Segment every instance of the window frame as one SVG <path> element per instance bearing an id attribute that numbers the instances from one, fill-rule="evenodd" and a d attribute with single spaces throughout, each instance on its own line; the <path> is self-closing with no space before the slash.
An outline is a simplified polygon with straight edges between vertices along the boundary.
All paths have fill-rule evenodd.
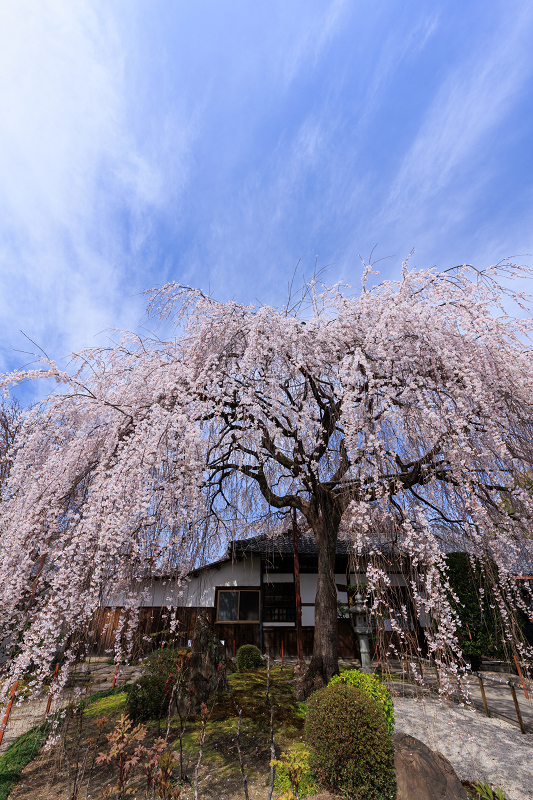
<path id="1" fill-rule="evenodd" d="M 293 581 L 280 581 L 270 580 L 263 584 L 264 589 L 263 604 L 263 622 L 266 624 L 272 623 L 292 625 L 296 624 L 296 606 L 295 585 Z M 277 602 L 272 602 L 273 598 L 276 598 Z"/>
<path id="2" fill-rule="evenodd" d="M 227 625 L 242 624 L 253 624 L 258 625 L 261 621 L 261 591 L 260 587 L 240 586 L 221 586 L 216 588 L 215 624 Z M 258 596 L 258 607 L 259 611 L 257 620 L 219 620 L 219 599 L 222 592 L 239 592 L 237 614 L 239 617 L 240 611 L 240 593 L 243 591 L 252 592 L 256 592 Z"/>

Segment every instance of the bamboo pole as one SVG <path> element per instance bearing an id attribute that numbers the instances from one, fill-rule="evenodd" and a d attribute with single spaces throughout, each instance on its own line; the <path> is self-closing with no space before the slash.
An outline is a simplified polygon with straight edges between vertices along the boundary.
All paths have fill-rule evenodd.
<path id="1" fill-rule="evenodd" d="M 52 688 L 55 681 L 56 681 L 59 669 L 59 662 L 57 662 L 54 673 L 51 683 L 50 688 L 45 715 L 46 717 L 49 712 L 52 700 Z"/>
<path id="2" fill-rule="evenodd" d="M 15 695 L 18 684 L 18 681 L 16 681 L 13 686 L 9 702 L 8 703 L 5 714 L 0 731 L 0 744 L 1 744 L 7 724 Z"/>

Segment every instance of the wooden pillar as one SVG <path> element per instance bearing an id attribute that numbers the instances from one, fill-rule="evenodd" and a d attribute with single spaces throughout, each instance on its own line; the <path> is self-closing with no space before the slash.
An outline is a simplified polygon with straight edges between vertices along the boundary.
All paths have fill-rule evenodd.
<path id="1" fill-rule="evenodd" d="M 521 669 L 515 653 L 514 658 L 514 660 L 517 668 L 518 674 L 520 678 L 525 695 L 526 699 L 530 700 L 529 699 L 529 696 Z"/>
<path id="2" fill-rule="evenodd" d="M 486 717 L 490 717 L 485 691 L 481 674 L 478 673 L 477 675 L 479 683 L 482 699 L 485 711 Z"/>
<path id="3" fill-rule="evenodd" d="M 53 685 L 57 678 L 60 664 L 57 662 L 50 686 L 50 690 L 48 698 L 46 707 L 45 716 L 48 716 L 52 700 L 52 693 Z"/>
<path id="4" fill-rule="evenodd" d="M 515 689 L 513 683 L 509 681 L 509 684 L 514 704 L 519 724 L 520 729 L 522 734 L 526 734 L 526 731 L 523 722 L 519 705 L 517 698 Z"/>
<path id="5" fill-rule="evenodd" d="M 16 681 L 13 686 L 9 702 L 8 703 L 5 714 L 0 731 L 0 744 L 1 744 L 7 724 L 17 688 L 18 684 L 18 681 Z"/>
<path id="6" fill-rule="evenodd" d="M 264 624 L 263 620 L 264 616 L 264 582 L 263 577 L 264 565 L 262 556 L 260 556 L 260 604 L 259 627 L 259 649 L 262 654 L 264 650 Z"/>
<path id="7" fill-rule="evenodd" d="M 293 543 L 294 565 L 295 598 L 296 612 L 296 629 L 297 651 L 297 656 L 299 661 L 303 660 L 302 623 L 301 618 L 302 614 L 301 609 L 300 578 L 298 540 L 298 531 L 296 519 L 296 509 L 293 507 Z"/>

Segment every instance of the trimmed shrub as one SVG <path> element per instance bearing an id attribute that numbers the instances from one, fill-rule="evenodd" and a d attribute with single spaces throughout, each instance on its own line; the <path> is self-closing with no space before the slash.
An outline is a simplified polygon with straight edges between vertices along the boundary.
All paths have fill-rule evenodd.
<path id="1" fill-rule="evenodd" d="M 381 682 L 377 676 L 370 673 L 363 673 L 355 669 L 345 671 L 339 675 L 334 676 L 330 681 L 328 685 L 333 686 L 341 683 L 358 688 L 377 701 L 384 713 L 388 728 L 391 734 L 394 732 L 394 706 L 393 701 L 387 689 Z"/>
<path id="2" fill-rule="evenodd" d="M 255 669 L 260 667 L 262 664 L 262 660 L 260 650 L 254 645 L 248 644 L 240 647 L 237 652 L 236 657 L 237 666 L 239 670 Z"/>
<path id="3" fill-rule="evenodd" d="M 177 662 L 179 655 L 177 651 L 169 648 L 152 653 L 148 658 L 146 664 L 147 669 L 145 674 L 128 689 L 128 697 L 125 708 L 125 713 L 133 720 L 157 719 L 167 715 L 173 684 L 177 676 Z"/>
<path id="4" fill-rule="evenodd" d="M 274 790 L 284 798 L 290 798 L 297 797 L 302 799 L 310 795 L 315 795 L 321 790 L 316 777 L 311 773 L 310 761 L 311 755 L 309 749 L 301 742 L 294 745 L 287 751 L 283 753 L 274 762 L 276 769 Z M 267 785 L 270 779 L 267 778 Z"/>
<path id="5" fill-rule="evenodd" d="M 312 751 L 311 768 L 321 782 L 330 790 L 342 792 L 349 800 L 393 800 L 396 796 L 396 784 L 394 770 L 394 749 L 391 735 L 379 704 L 362 690 L 341 682 L 336 685 L 328 686 L 313 693 L 309 699 L 308 711 L 305 729 L 305 738 Z"/>

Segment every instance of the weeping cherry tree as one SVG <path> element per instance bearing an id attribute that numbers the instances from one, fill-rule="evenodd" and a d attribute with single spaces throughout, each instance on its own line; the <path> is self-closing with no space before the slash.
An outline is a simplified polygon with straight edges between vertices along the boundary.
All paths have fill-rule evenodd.
<path id="1" fill-rule="evenodd" d="M 354 554 L 392 552 L 411 566 L 410 588 L 416 613 L 432 621 L 425 631 L 427 652 L 441 664 L 447 654 L 461 659 L 444 558 L 446 551 L 460 549 L 487 567 L 509 638 L 514 637 L 513 607 L 521 602 L 513 577 L 533 554 L 530 531 L 533 505 L 524 477 L 532 471 L 533 361 L 528 339 L 532 328 L 523 294 L 507 288 L 528 272 L 509 264 L 480 272 L 465 266 L 446 271 L 411 270 L 404 264 L 401 279 L 366 288 L 367 268 L 359 296 L 352 296 L 346 287 L 307 285 L 299 301 L 277 308 L 217 302 L 198 291 L 170 284 L 151 293 L 149 313 L 174 322 L 175 337 L 166 340 L 123 334 L 116 343 L 73 354 L 67 371 L 47 360 L 41 369 L 4 375 L 1 385 L 8 388 L 23 380 L 56 377 L 59 390 L 26 414 L 10 456 L 11 466 L 2 495 L 0 557 L 2 636 L 19 646 L 4 668 L 14 677 L 33 664 L 48 665 L 61 639 L 72 643 L 66 659 L 77 657 L 75 632 L 89 626 L 95 612 L 111 590 L 134 615 L 140 601 L 134 580 L 156 571 L 180 578 L 230 539 L 273 529 L 275 521 L 295 510 L 317 539 L 318 563 L 314 645 L 311 667 L 317 686 L 337 672 L 336 546 L 339 536 L 347 538 Z M 378 562 L 368 566 L 368 597 L 376 614 L 386 614 L 388 575 Z M 121 630 L 117 647 L 131 647 L 134 623 Z M 522 659 L 528 654 L 518 637 L 515 642 Z M 518 303 L 519 317 L 509 315 L 511 304 Z"/>

